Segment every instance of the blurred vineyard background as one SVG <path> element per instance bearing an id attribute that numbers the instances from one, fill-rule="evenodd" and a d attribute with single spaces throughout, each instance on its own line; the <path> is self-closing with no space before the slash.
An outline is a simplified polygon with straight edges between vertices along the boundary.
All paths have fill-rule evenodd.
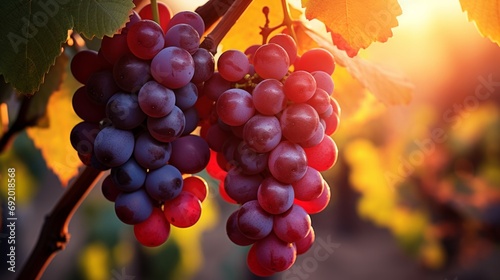
<path id="1" fill-rule="evenodd" d="M 473 24 L 468 21 L 457 0 L 421 1 L 399 0 L 404 15 L 398 17 L 399 26 L 393 30 L 394 36 L 385 43 L 377 43 L 360 52 L 360 56 L 382 67 L 404 73 L 416 86 L 411 103 L 401 106 L 386 106 L 366 91 L 339 66 L 334 74 L 336 89 L 335 95 L 343 109 L 340 130 L 333 136 L 339 148 L 339 162 L 325 176 L 332 189 L 332 200 L 326 210 L 312 218 L 317 240 L 312 250 L 299 257 L 295 265 L 299 269 L 275 275 L 273 279 L 452 279 L 463 280 L 500 279 L 500 48 L 489 40 L 481 37 Z M 209 183 L 211 194 L 204 204 L 202 220 L 190 229 L 174 229 L 168 243 L 156 249 L 143 248 L 134 241 L 132 229 L 117 220 L 112 204 L 105 200 L 98 184 L 74 216 L 70 224 L 71 239 L 67 247 L 54 258 L 42 279 L 117 279 L 257 279 L 248 272 L 245 264 L 246 248 L 234 246 L 225 236 L 225 219 L 237 208 L 224 202 L 218 195 L 216 182 L 203 173 Z M 11 148 L 0 155 L 0 171 L 15 166 L 17 178 L 17 270 L 21 267 L 36 242 L 44 218 L 65 190 L 56 176 L 47 167 L 43 156 L 24 131 L 16 139 Z M 193 9 L 204 1 L 193 1 L 185 5 L 168 1 L 173 10 Z M 11 279 L 3 254 L 0 263 L 0 279 Z M 2 213 L 5 218 L 6 187 L 1 187 Z M 0 252 L 6 252 L 7 241 L 1 235 Z M 320 248 L 325 244 L 331 244 L 329 248 Z"/>

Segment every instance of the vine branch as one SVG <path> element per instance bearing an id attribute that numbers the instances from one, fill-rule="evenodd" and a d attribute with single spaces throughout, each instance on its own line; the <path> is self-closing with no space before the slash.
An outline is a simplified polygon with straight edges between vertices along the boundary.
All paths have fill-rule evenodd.
<path id="1" fill-rule="evenodd" d="M 31 106 L 32 98 L 28 97 L 24 97 L 22 101 L 16 118 L 5 134 L 4 133 L 0 139 L 0 153 L 3 153 L 10 145 L 11 141 L 15 135 L 23 130 L 28 127 L 32 126 L 36 124 L 40 116 L 36 116 L 28 119 L 28 114 L 30 106 Z"/>
<path id="2" fill-rule="evenodd" d="M 39 279 L 57 252 L 64 249 L 70 238 L 68 231 L 68 226 L 71 219 L 76 210 L 92 189 L 102 171 L 90 167 L 86 167 L 73 184 L 69 188 L 59 200 L 50 213 L 46 217 L 41 231 L 35 247 L 23 267 L 17 279 L 23 280 L 28 279 Z"/>

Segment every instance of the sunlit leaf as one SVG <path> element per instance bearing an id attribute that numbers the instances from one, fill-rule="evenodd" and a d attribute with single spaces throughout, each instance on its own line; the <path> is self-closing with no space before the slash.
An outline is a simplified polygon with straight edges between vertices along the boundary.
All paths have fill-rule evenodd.
<path id="1" fill-rule="evenodd" d="M 0 45 L 0 73 L 4 75 L 6 81 L 20 92 L 26 94 L 34 93 L 38 89 L 51 65 L 53 65 L 57 56 L 61 55 L 61 45 L 67 40 L 68 30 L 73 29 L 84 34 L 88 38 L 95 36 L 111 35 L 125 23 L 133 6 L 133 1 L 110 0 L 94 1 L 81 0 L 63 1 L 25 0 L 18 1 L 9 0 L 0 2 L 0 37 L 3 41 Z"/>
<path id="2" fill-rule="evenodd" d="M 410 102 L 414 90 L 414 86 L 405 76 L 400 73 L 393 72 L 362 58 L 356 57 L 351 58 L 344 52 L 340 50 L 323 34 L 311 29 L 305 30 L 309 35 L 314 40 L 323 48 L 329 51 L 334 56 L 336 63 L 346 68 L 349 73 L 380 100 L 387 105 L 393 105 L 406 104 Z"/>
<path id="3" fill-rule="evenodd" d="M 476 26 L 479 31 L 483 36 L 488 38 L 492 41 L 500 45 L 500 12 L 499 8 L 500 4 L 500 1 L 496 0 L 459 0 L 463 11 L 467 13 L 469 21 L 474 22 Z"/>
<path id="4" fill-rule="evenodd" d="M 73 78 L 66 76 L 59 89 L 50 96 L 47 107 L 47 117 L 48 125 L 45 127 L 33 127 L 27 129 L 27 133 L 33 141 L 35 146 L 40 149 L 48 167 L 56 174 L 63 185 L 67 185 L 68 181 L 78 173 L 78 169 L 82 164 L 71 145 L 69 140 L 69 136 L 72 129 L 77 123 L 81 121 L 73 111 L 72 106 L 72 96 L 74 92 L 79 85 Z M 66 59 L 64 55 L 57 59 L 59 60 Z"/>
<path id="5" fill-rule="evenodd" d="M 336 0 L 332 1 L 324 0 L 302 0 L 302 4 L 306 9 L 306 17 L 309 19 L 319 19 L 332 31 L 334 43 L 341 49 L 348 51 L 349 55 L 353 56 L 362 48 L 367 48 L 372 42 L 384 42 L 393 35 L 391 28 L 396 27 L 398 24 L 396 17 L 402 14 L 402 10 L 397 0 L 371 0 L 367 1 L 359 0 Z"/>
<path id="6" fill-rule="evenodd" d="M 280 1 L 254 0 L 248 7 L 224 38 L 221 43 L 224 50 L 231 49 L 235 49 L 243 51 L 251 45 L 254 44 L 262 44 L 262 35 L 260 35 L 260 27 L 264 26 L 265 22 L 265 17 L 262 11 L 263 7 L 267 6 L 270 10 L 269 15 L 270 26 L 278 26 L 283 20 L 283 13 Z"/>

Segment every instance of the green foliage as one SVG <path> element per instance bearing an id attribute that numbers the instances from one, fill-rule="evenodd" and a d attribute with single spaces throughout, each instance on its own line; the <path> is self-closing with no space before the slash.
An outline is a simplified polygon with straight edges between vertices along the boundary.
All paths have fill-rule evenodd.
<path id="1" fill-rule="evenodd" d="M 133 1 L 109 0 L 5 0 L 0 2 L 0 9 L 1 13 L 0 20 L 0 37 L 2 41 L 0 48 L 1 57 L 0 64 L 0 74 L 4 75 L 6 81 L 11 83 L 13 87 L 23 94 L 30 94 L 37 91 L 51 65 L 55 64 L 55 60 L 61 53 L 61 45 L 67 40 L 68 30 L 74 29 L 90 39 L 95 36 L 100 38 L 105 35 L 111 35 L 125 23 L 133 6 Z"/>

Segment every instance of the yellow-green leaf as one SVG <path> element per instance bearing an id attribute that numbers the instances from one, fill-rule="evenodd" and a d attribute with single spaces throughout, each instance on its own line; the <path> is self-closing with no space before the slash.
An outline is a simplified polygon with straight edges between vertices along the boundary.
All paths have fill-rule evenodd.
<path id="1" fill-rule="evenodd" d="M 500 45 L 500 1 L 496 0 L 459 0 L 463 11 L 467 13 L 469 21 L 474 22 L 476 26 L 479 31 L 483 36 L 488 38 L 492 41 Z"/>
<path id="2" fill-rule="evenodd" d="M 35 146 L 40 150 L 45 160 L 48 167 L 57 175 L 63 186 L 67 185 L 68 181 L 78 173 L 78 168 L 82 165 L 75 151 L 70 144 L 69 136 L 72 129 L 81 119 L 73 112 L 72 103 L 72 97 L 74 92 L 79 85 L 73 78 L 68 76 L 69 70 L 68 68 L 63 81 L 58 90 L 51 95 L 47 105 L 46 119 L 49 125 L 42 127 L 33 127 L 27 129 L 27 133 L 33 141 Z M 60 60 L 66 60 L 65 64 L 67 64 L 67 57 L 63 55 L 57 58 L 56 65 L 58 65 Z"/>
<path id="3" fill-rule="evenodd" d="M 361 48 L 366 48 L 372 43 L 377 41 L 384 42 L 393 35 L 391 28 L 396 27 L 398 24 L 396 17 L 403 13 L 397 0 L 335 0 L 331 1 L 327 0 L 302 0 L 302 4 L 306 9 L 306 18 L 311 19 L 317 19 L 322 21 L 332 33 L 334 42 L 339 48 L 345 50 L 353 57 Z"/>

